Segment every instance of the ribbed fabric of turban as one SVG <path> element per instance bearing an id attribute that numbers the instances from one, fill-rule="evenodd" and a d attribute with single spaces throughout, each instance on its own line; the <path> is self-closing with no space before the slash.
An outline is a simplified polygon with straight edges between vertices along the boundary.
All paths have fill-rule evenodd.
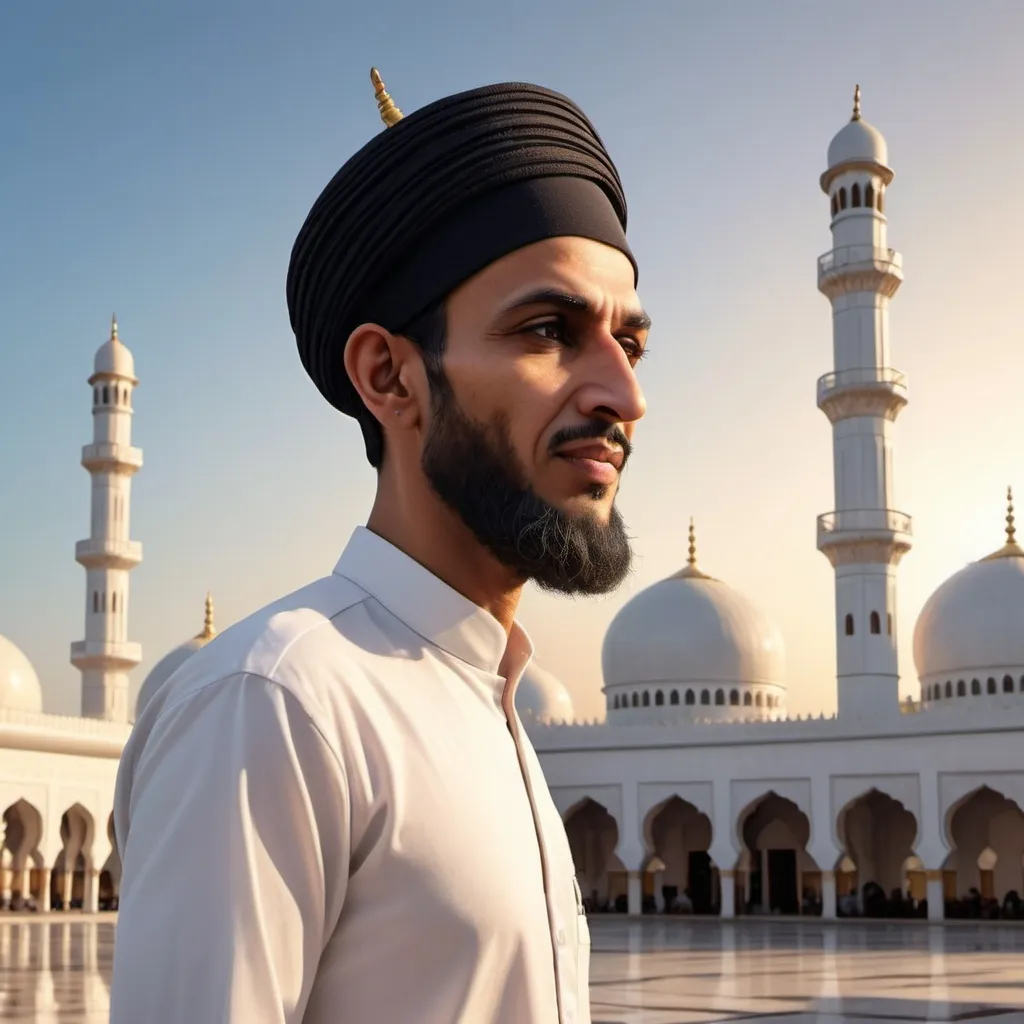
<path id="1" fill-rule="evenodd" d="M 327 401 L 345 414 L 356 415 L 363 406 L 342 365 L 344 345 L 352 331 L 362 323 L 374 322 L 396 333 L 466 280 L 503 255 L 546 238 L 569 235 L 589 238 L 616 247 L 636 265 L 625 239 L 627 206 L 618 173 L 593 125 L 570 99 L 535 85 L 512 83 L 483 87 L 444 98 L 414 112 L 378 134 L 343 165 L 314 204 L 296 239 L 287 278 L 287 302 L 302 364 Z"/>

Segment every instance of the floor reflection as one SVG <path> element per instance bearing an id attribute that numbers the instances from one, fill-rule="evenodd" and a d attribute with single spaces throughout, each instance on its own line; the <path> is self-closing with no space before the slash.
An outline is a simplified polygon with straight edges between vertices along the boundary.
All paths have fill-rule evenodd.
<path id="1" fill-rule="evenodd" d="M 1024 944 L 1024 928 L 1012 924 L 938 927 L 899 923 L 825 925 L 808 921 L 746 921 L 735 923 L 665 919 L 634 922 L 612 917 L 592 917 L 591 1003 L 594 1024 L 683 1024 L 772 1017 L 770 1024 L 824 1024 L 959 1020 L 998 1017 L 998 1024 L 1024 1024 L 1024 979 L 1020 967 Z"/>
<path id="2" fill-rule="evenodd" d="M 811 922 L 688 922 L 678 919 L 631 921 L 613 917 L 593 917 L 592 994 L 593 1024 L 686 1024 L 772 1017 L 763 1024 L 859 1024 L 962 1020 L 997 1017 L 993 1024 L 1024 1024 L 1024 973 L 1019 969 L 1024 946 L 1024 927 L 994 924 L 940 928 L 911 924 L 846 924 L 831 927 Z M 106 1024 L 116 917 L 55 914 L 51 916 L 0 917 L 0 1020 L 55 1024 Z"/>

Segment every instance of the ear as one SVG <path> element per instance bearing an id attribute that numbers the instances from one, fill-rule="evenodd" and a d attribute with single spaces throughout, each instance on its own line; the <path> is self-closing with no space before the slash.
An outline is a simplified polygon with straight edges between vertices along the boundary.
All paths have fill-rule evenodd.
<path id="1" fill-rule="evenodd" d="M 421 404 L 429 399 L 429 390 L 421 355 L 415 345 L 403 336 L 394 334 L 376 324 L 368 323 L 357 327 L 349 337 L 344 350 L 344 368 L 364 404 L 383 426 L 390 428 L 417 425 L 422 422 L 424 411 L 430 406 Z"/>

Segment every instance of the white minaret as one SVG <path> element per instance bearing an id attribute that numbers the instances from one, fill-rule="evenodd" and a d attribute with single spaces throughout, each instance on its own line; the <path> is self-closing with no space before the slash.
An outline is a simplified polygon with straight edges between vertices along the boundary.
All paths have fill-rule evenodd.
<path id="1" fill-rule="evenodd" d="M 91 523 L 90 538 L 76 543 L 76 560 L 87 569 L 85 640 L 71 643 L 71 662 L 82 671 L 82 716 L 119 722 L 128 722 L 128 672 L 142 660 L 140 644 L 127 641 L 129 571 L 142 561 L 141 544 L 129 539 L 131 477 L 142 467 L 142 450 L 131 447 L 132 394 L 137 383 L 132 355 L 119 339 L 116 317 L 112 321 L 110 339 L 98 349 L 89 383 L 93 389 L 93 443 L 83 447 L 81 461 L 92 477 Z"/>
<path id="2" fill-rule="evenodd" d="M 833 249 L 818 260 L 818 289 L 832 302 L 834 370 L 818 380 L 816 401 L 834 426 L 834 511 L 818 517 L 818 548 L 828 557 L 836 572 L 837 676 L 839 717 L 847 720 L 899 713 L 895 567 L 910 548 L 911 517 L 893 509 L 892 433 L 894 420 L 907 401 L 905 377 L 890 366 L 888 305 L 903 279 L 901 256 L 887 245 L 886 190 L 894 175 L 887 165 L 887 146 L 881 134 L 860 117 L 860 86 L 856 87 L 852 120 L 837 134 L 828 148 L 828 168 L 819 181 L 829 198 Z"/>

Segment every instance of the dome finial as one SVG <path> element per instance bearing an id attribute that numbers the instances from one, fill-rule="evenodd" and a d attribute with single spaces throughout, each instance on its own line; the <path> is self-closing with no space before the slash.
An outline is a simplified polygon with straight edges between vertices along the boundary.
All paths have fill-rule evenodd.
<path id="1" fill-rule="evenodd" d="M 1013 502 L 1012 487 L 1008 485 L 1007 490 L 1006 536 L 1008 545 L 1015 543 L 1014 509 Z"/>
<path id="2" fill-rule="evenodd" d="M 386 90 L 378 68 L 373 67 L 370 71 L 370 78 L 373 85 L 380 115 L 382 120 L 387 127 L 393 126 L 405 116 L 395 104 Z"/>
<path id="3" fill-rule="evenodd" d="M 217 631 L 214 624 L 214 605 L 212 595 L 208 590 L 205 601 L 204 618 L 204 626 L 202 632 L 195 638 L 207 640 L 211 639 L 216 635 Z"/>
<path id="4" fill-rule="evenodd" d="M 861 120 L 861 91 L 858 83 L 855 87 L 853 103 L 853 111 L 851 121 L 857 121 Z"/>
<path id="5" fill-rule="evenodd" d="M 689 524 L 688 538 L 689 542 L 688 553 L 688 565 L 696 567 L 696 546 L 694 520 L 691 516 Z"/>
<path id="6" fill-rule="evenodd" d="M 110 339 L 113 343 L 119 341 L 118 332 L 118 325 L 116 313 L 112 314 L 111 327 L 111 334 Z"/>

